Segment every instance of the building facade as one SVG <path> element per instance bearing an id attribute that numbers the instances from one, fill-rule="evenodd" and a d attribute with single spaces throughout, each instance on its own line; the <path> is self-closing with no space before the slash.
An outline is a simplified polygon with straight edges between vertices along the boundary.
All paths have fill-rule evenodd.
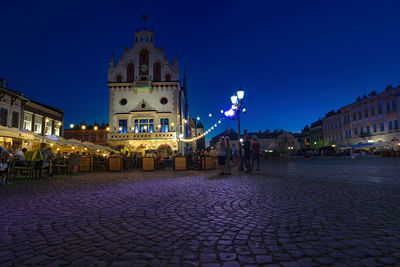
<path id="1" fill-rule="evenodd" d="M 109 125 L 104 123 L 100 124 L 95 123 L 94 125 L 88 125 L 83 122 L 77 125 L 73 124 L 69 129 L 64 129 L 64 139 L 74 139 L 78 140 L 82 142 L 90 142 L 94 144 L 106 146 L 108 145 L 107 141 L 107 137 L 109 130 Z"/>
<path id="2" fill-rule="evenodd" d="M 322 120 L 320 118 L 319 120 L 311 124 L 310 129 L 310 145 L 312 149 L 317 150 L 327 145 L 327 144 L 324 139 L 324 133 L 322 124 L 323 124 Z"/>
<path id="3" fill-rule="evenodd" d="M 108 82 L 110 98 L 109 116 L 110 131 L 108 135 L 108 143 L 112 146 L 126 146 L 132 151 L 155 150 L 161 147 L 168 147 L 173 151 L 184 152 L 185 146 L 177 141 L 179 137 L 190 138 L 189 114 L 186 96 L 186 82 L 181 86 L 179 69 L 176 55 L 172 64 L 164 54 L 164 48 L 156 48 L 155 43 L 154 32 L 143 30 L 135 33 L 134 42 L 132 49 L 125 48 L 123 56 L 115 63 L 112 55 L 108 72 Z"/>
<path id="4" fill-rule="evenodd" d="M 6 88 L 8 87 L 5 79 L 0 79 L 0 125 L 35 133 L 39 135 L 50 135 L 63 136 L 63 132 L 64 110 L 44 104 L 38 102 L 24 97 L 22 92 Z"/>
<path id="5" fill-rule="evenodd" d="M 400 86 L 394 87 L 387 87 L 385 92 L 378 94 L 374 91 L 367 96 L 359 97 L 356 102 L 339 109 L 343 123 L 342 132 L 343 140 L 338 144 L 347 145 L 351 145 L 361 143 L 370 142 L 372 143 L 383 142 L 396 144 L 400 142 L 400 128 L 399 130 L 400 112 L 399 108 L 400 100 Z"/>

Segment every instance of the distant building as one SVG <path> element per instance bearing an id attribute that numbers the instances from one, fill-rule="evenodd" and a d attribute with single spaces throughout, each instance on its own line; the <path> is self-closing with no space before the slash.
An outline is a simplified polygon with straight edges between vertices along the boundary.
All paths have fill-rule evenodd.
<path id="1" fill-rule="evenodd" d="M 335 111 L 329 111 L 322 120 L 323 133 L 324 141 L 324 145 L 336 146 L 337 145 L 353 145 L 361 143 L 380 143 L 378 142 L 390 143 L 395 147 L 399 147 L 400 139 L 400 127 L 399 129 L 400 113 L 399 107 L 400 101 L 400 86 L 394 87 L 388 86 L 384 92 L 378 94 L 373 90 L 368 96 L 358 97 L 356 101 Z"/>
<path id="2" fill-rule="evenodd" d="M 399 107 L 400 103 L 400 86 L 393 88 L 392 86 L 388 86 L 384 92 L 378 94 L 374 91 L 367 96 L 359 97 L 356 102 L 339 109 L 339 113 L 343 122 L 341 130 L 342 138 L 340 141 L 338 140 L 337 144 L 348 145 L 368 142 L 387 142 L 397 146 L 400 141 L 400 131 L 399 127 L 400 113 Z"/>
<path id="3" fill-rule="evenodd" d="M 65 129 L 64 134 L 65 139 L 75 139 L 84 142 L 90 142 L 99 145 L 108 146 L 107 139 L 107 135 L 109 131 L 109 125 L 104 123 L 100 124 L 95 123 L 94 125 L 88 125 L 82 121 L 80 124 L 74 125 L 69 129 Z"/>
<path id="4" fill-rule="evenodd" d="M 22 92 L 10 89 L 9 89 L 5 79 L 0 79 L 0 125 L 4 126 L 29 131 L 41 135 L 50 135 L 63 136 L 63 132 L 64 110 L 26 98 Z"/>
<path id="5" fill-rule="evenodd" d="M 311 124 L 310 129 L 310 145 L 312 149 L 317 150 L 325 146 L 326 146 L 326 142 L 324 140 L 324 135 L 322 123 L 323 123 L 321 119 L 319 119 L 319 120 Z"/>
<path id="6" fill-rule="evenodd" d="M 343 133 L 343 117 L 340 111 L 336 111 L 332 110 L 332 111 L 328 112 L 322 120 L 323 128 L 324 143 L 328 145 L 341 143 L 342 142 L 344 138 Z"/>
<path id="7" fill-rule="evenodd" d="M 298 140 L 299 144 L 299 148 L 302 150 L 310 149 L 311 145 L 311 135 L 310 128 L 307 124 L 302 130 L 299 136 Z"/>

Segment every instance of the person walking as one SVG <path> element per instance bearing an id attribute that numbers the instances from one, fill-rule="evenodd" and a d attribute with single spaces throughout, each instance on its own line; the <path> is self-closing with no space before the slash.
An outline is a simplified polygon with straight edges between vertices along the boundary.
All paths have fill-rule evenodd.
<path id="1" fill-rule="evenodd" d="M 220 172 L 219 175 L 223 175 L 224 174 L 225 164 L 226 153 L 225 148 L 225 140 L 223 136 L 221 136 L 220 139 L 219 143 L 217 145 L 217 151 L 219 168 Z"/>
<path id="2" fill-rule="evenodd" d="M 225 138 L 225 152 L 226 156 L 225 161 L 225 171 L 227 174 L 231 174 L 231 166 L 230 162 L 232 157 L 232 148 L 230 143 L 230 139 L 227 135 Z"/>
<path id="3" fill-rule="evenodd" d="M 251 153 L 251 143 L 247 134 L 246 134 L 244 138 L 243 147 L 243 151 L 244 155 L 243 156 L 244 164 L 246 168 L 246 173 L 250 173 L 251 171 L 250 161 Z"/>
<path id="4" fill-rule="evenodd" d="M 253 139 L 251 145 L 252 163 L 251 161 L 252 167 L 250 168 L 254 169 L 254 162 L 257 161 L 257 167 L 256 171 L 259 171 L 260 161 L 260 144 L 257 139 L 257 136 L 255 135 L 253 135 L 252 138 Z"/>

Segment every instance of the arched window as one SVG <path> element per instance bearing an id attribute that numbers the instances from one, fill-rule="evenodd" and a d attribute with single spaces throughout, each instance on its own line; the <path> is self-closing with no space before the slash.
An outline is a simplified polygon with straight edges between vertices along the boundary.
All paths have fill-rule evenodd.
<path id="1" fill-rule="evenodd" d="M 134 65 L 133 63 L 129 63 L 127 66 L 127 82 L 133 82 L 134 78 Z"/>
<path id="2" fill-rule="evenodd" d="M 117 75 L 116 80 L 116 82 L 121 83 L 122 81 L 122 76 L 121 75 Z"/>
<path id="3" fill-rule="evenodd" d="M 139 65 L 139 71 L 140 71 L 139 75 L 148 75 L 148 68 L 149 56 L 149 52 L 145 49 L 144 49 L 140 52 Z"/>
<path id="4" fill-rule="evenodd" d="M 171 81 L 171 76 L 168 74 L 166 74 L 165 79 L 165 81 Z"/>
<path id="5" fill-rule="evenodd" d="M 157 62 L 153 66 L 153 81 L 161 81 L 161 64 Z"/>

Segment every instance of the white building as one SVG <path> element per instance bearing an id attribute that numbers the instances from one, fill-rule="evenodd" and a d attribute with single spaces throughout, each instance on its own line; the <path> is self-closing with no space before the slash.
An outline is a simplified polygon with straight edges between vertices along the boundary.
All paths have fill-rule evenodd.
<path id="1" fill-rule="evenodd" d="M 184 148 L 178 145 L 177 139 L 180 135 L 186 137 L 190 136 L 188 124 L 188 107 L 186 97 L 186 90 L 185 81 L 181 88 L 180 80 L 180 73 L 176 55 L 172 64 L 164 54 L 164 48 L 159 49 L 155 46 L 154 32 L 145 30 L 135 33 L 134 43 L 131 49 L 125 47 L 123 56 L 115 63 L 112 55 L 108 72 L 108 82 L 110 97 L 110 132 L 108 136 L 108 141 L 111 146 L 125 145 L 132 151 L 141 152 L 148 150 L 155 150 L 168 147 L 173 151 L 184 152 Z"/>

